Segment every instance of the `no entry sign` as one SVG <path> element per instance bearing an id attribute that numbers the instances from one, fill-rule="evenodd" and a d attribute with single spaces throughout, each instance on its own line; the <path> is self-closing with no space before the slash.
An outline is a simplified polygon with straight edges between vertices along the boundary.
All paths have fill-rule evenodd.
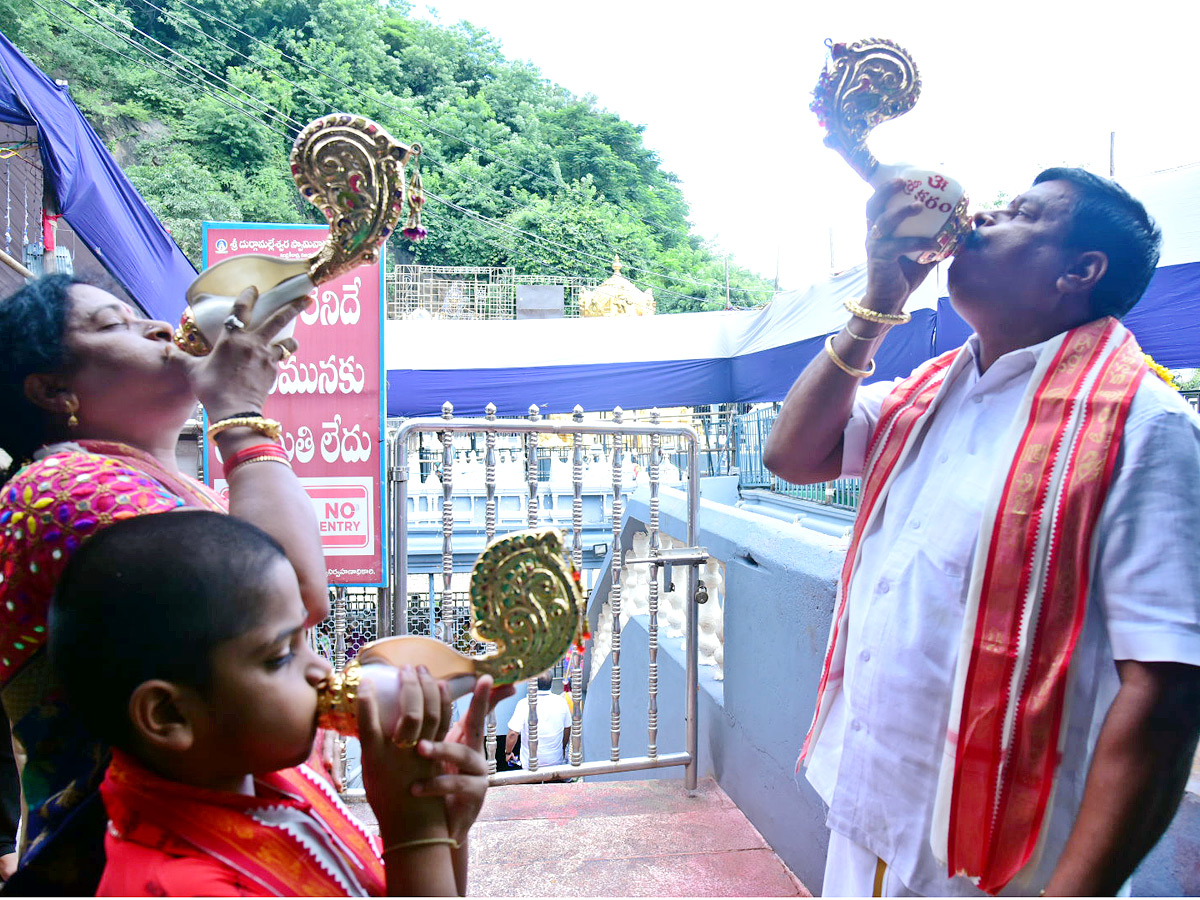
<path id="1" fill-rule="evenodd" d="M 382 349 L 384 309 L 381 260 L 377 265 L 363 266 L 315 289 L 312 305 L 299 317 L 294 335 L 300 348 L 283 365 L 263 413 L 282 422 L 284 447 L 313 504 L 318 520 L 331 585 L 383 586 L 387 583 L 386 514 L 382 488 L 386 461 L 385 374 Z M 325 241 L 328 229 L 322 226 L 233 223 L 203 223 L 204 267 L 243 253 L 259 253 L 293 259 L 313 256 Z M 206 478 L 219 492 L 227 489 L 214 442 L 206 442 Z"/>

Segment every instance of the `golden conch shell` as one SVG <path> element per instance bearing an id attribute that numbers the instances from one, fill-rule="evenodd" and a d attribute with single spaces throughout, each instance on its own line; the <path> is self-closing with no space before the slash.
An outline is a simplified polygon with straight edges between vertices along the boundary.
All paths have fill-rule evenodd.
<path id="1" fill-rule="evenodd" d="M 230 257 L 205 270 L 193 281 L 186 294 L 189 306 L 174 341 L 184 351 L 200 356 L 208 353 L 232 307 L 235 296 L 253 284 L 260 294 L 245 325 L 254 329 L 282 306 L 309 293 L 318 285 L 360 265 L 377 262 L 381 245 L 394 230 L 403 212 L 405 164 L 420 155 L 420 145 L 403 145 L 376 123 L 363 117 L 339 113 L 322 117 L 307 125 L 296 138 L 290 157 L 291 172 L 302 196 L 322 211 L 330 225 L 330 235 L 316 254 L 306 259 L 286 259 L 263 254 L 246 254 Z M 279 341 L 291 333 L 280 333 Z"/>
<path id="2" fill-rule="evenodd" d="M 436 679 L 449 681 L 453 697 L 468 693 L 477 677 L 489 673 L 499 685 L 534 677 L 555 665 L 575 642 L 587 637 L 586 612 L 579 574 L 565 552 L 562 535 L 556 528 L 541 528 L 512 533 L 492 541 L 477 560 L 471 577 L 472 633 L 477 640 L 494 642 L 497 650 L 484 656 L 468 657 L 443 642 L 424 636 L 399 636 L 367 643 L 343 672 L 334 674 L 318 693 L 318 714 L 321 725 L 348 734 L 355 734 L 357 693 L 363 678 L 375 676 L 395 683 L 395 673 L 383 666 L 425 665 Z M 385 730 L 390 716 L 381 709 Z M 388 702 L 380 696 L 381 708 Z"/>
<path id="3" fill-rule="evenodd" d="M 889 166 L 881 165 L 867 147 L 867 136 L 877 125 L 911 111 L 920 95 L 921 83 L 916 65 L 906 50 L 889 40 L 872 38 L 852 43 L 830 43 L 830 62 L 819 78 L 810 107 L 827 133 L 824 143 L 839 153 L 860 176 L 876 188 L 894 177 L 905 179 L 905 190 L 890 202 L 894 205 L 922 202 L 926 209 L 902 222 L 893 233 L 893 237 L 928 237 L 936 243 L 934 250 L 911 254 L 920 264 L 941 261 L 953 253 L 961 237 L 971 229 L 967 197 L 959 183 L 940 173 L 901 164 Z"/>

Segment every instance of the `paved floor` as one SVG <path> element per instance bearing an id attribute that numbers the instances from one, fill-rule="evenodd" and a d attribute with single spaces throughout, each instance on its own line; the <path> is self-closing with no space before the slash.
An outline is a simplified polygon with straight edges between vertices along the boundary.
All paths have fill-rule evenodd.
<path id="1" fill-rule="evenodd" d="M 508 786 L 492 789 L 472 834 L 469 894 L 476 897 L 713 896 L 729 897 L 748 896 L 799 897 L 811 896 L 713 780 L 705 779 L 693 797 L 688 797 L 681 780 L 665 780 Z M 365 822 L 374 820 L 364 803 L 355 810 Z"/>

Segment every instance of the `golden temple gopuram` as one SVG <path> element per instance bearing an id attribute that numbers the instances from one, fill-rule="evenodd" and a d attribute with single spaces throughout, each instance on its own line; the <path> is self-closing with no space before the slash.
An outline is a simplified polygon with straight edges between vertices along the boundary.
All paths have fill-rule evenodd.
<path id="1" fill-rule="evenodd" d="M 641 316 L 656 314 L 655 301 L 651 290 L 642 291 L 620 273 L 622 268 L 619 257 L 615 255 L 612 267 L 613 274 L 594 289 L 581 291 L 579 304 L 580 316 L 587 317 Z"/>

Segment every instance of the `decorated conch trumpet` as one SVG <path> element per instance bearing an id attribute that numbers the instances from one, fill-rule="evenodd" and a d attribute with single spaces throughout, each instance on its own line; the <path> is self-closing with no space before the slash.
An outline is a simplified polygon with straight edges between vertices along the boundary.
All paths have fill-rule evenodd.
<path id="1" fill-rule="evenodd" d="M 325 243 L 312 258 L 287 259 L 261 254 L 247 254 L 228 258 L 202 272 L 187 290 L 188 307 L 175 334 L 175 344 L 198 357 L 209 353 L 239 293 L 253 284 L 259 293 L 245 326 L 254 329 L 285 304 L 304 296 L 316 286 L 358 266 L 378 261 L 380 246 L 394 230 L 403 211 L 405 163 L 414 164 L 407 190 L 409 217 L 402 233 L 411 240 L 420 240 L 426 233 L 420 222 L 420 208 L 424 200 L 417 165 L 421 146 L 401 144 L 379 125 L 363 117 L 334 113 L 308 124 L 297 137 L 290 156 L 291 171 L 302 196 L 323 211 L 331 230 Z M 294 325 L 277 336 L 277 342 L 289 336 Z"/>
<path id="2" fill-rule="evenodd" d="M 586 614 L 579 573 L 565 554 L 561 532 L 550 528 L 521 531 L 493 540 L 479 557 L 472 574 L 470 592 L 473 624 L 471 632 L 476 641 L 495 642 L 496 651 L 473 658 L 436 639 L 420 636 L 397 636 L 368 643 L 342 672 L 334 674 L 318 691 L 319 724 L 349 735 L 357 734 L 357 695 L 363 681 L 372 682 L 385 734 L 391 731 L 399 717 L 396 666 L 424 664 L 435 678 L 447 681 L 453 698 L 469 692 L 478 677 L 489 673 L 498 685 L 535 677 L 557 663 L 572 645 L 586 638 Z"/>
<path id="3" fill-rule="evenodd" d="M 936 249 L 909 255 L 922 263 L 938 262 L 952 254 L 960 239 L 970 228 L 967 197 L 959 183 L 940 173 L 903 164 L 882 165 L 866 147 L 867 134 L 879 124 L 912 110 L 919 96 L 921 84 L 915 64 L 907 51 L 888 40 L 869 39 L 850 44 L 830 44 L 830 61 L 818 81 L 811 106 L 827 133 L 825 144 L 840 153 L 859 175 L 875 188 L 896 177 L 905 179 L 905 190 L 892 200 L 889 208 L 919 201 L 926 210 L 899 223 L 894 237 L 927 237 L 936 241 Z"/>

